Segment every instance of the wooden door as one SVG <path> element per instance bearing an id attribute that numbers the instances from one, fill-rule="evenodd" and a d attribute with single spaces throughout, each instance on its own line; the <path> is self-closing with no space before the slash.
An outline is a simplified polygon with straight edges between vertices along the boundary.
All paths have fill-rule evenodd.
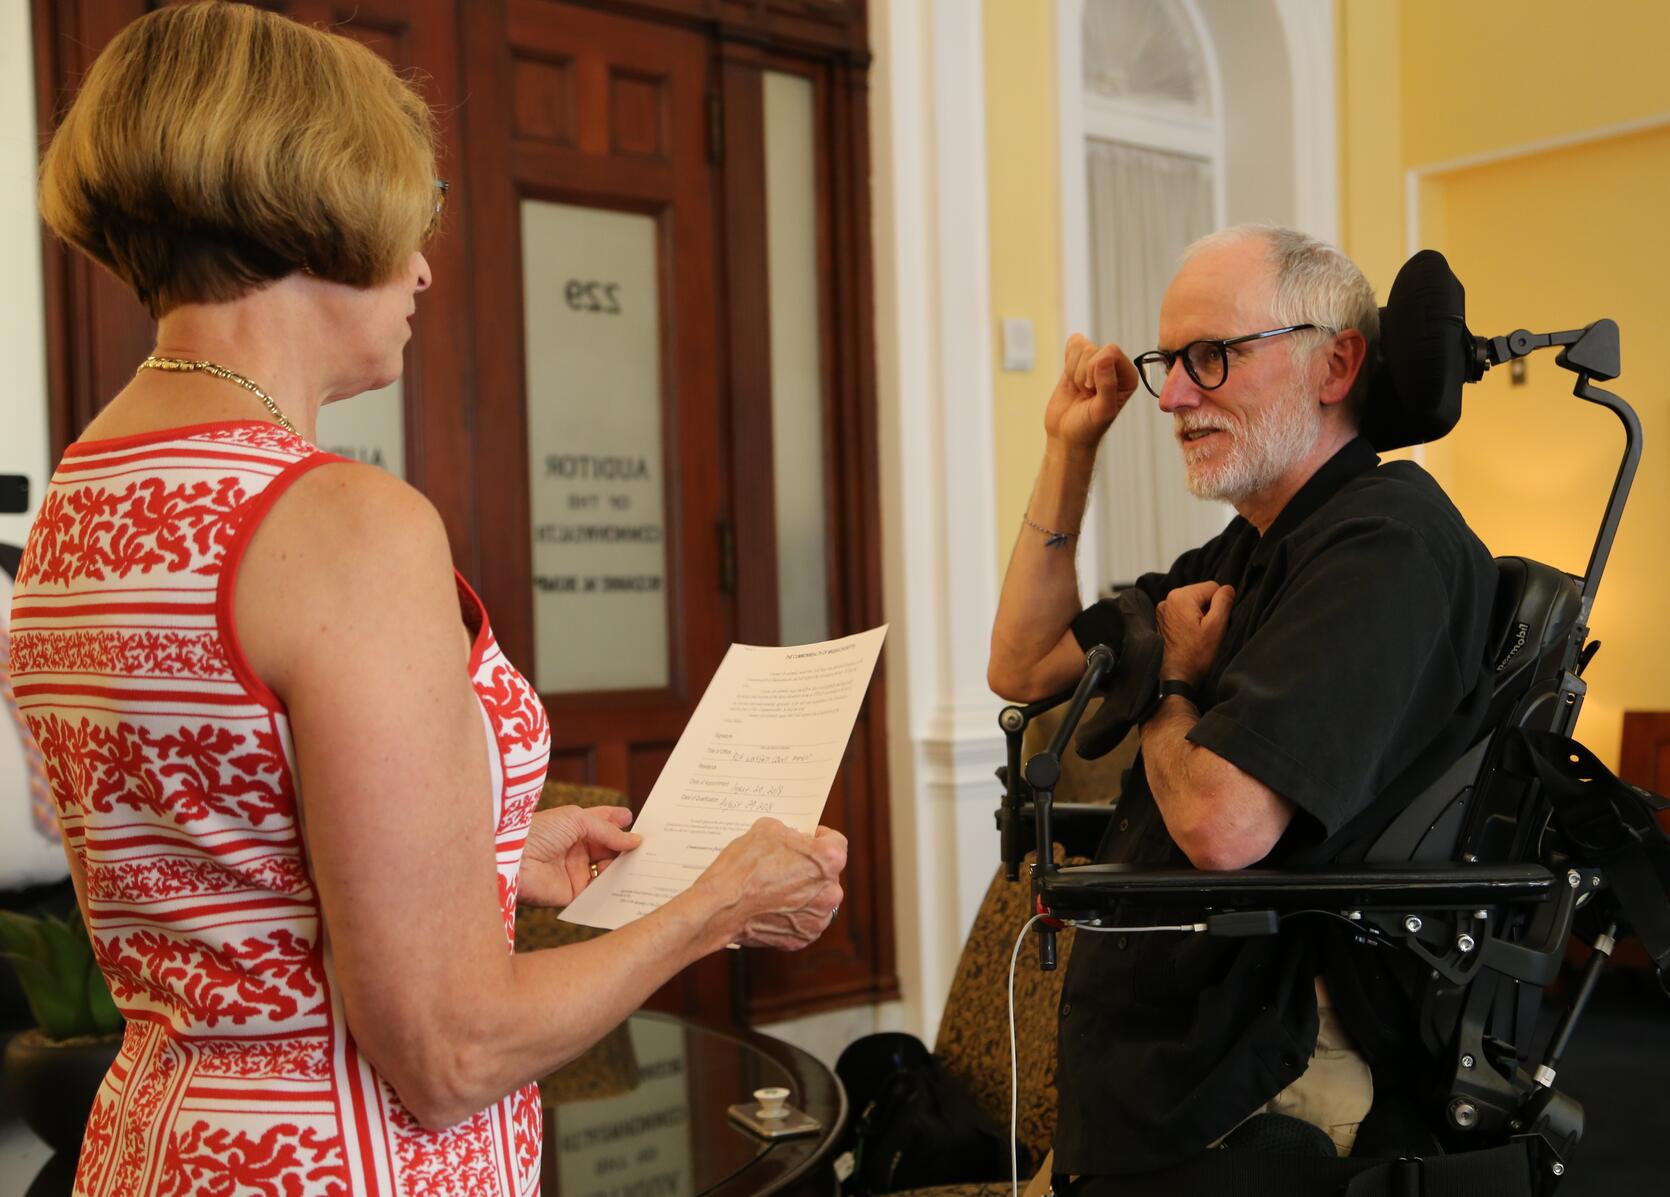
<path id="1" fill-rule="evenodd" d="M 553 718 L 553 777 L 612 785 L 642 803 L 727 644 L 844 635 L 881 621 L 870 290 L 865 15 L 858 0 L 275 0 L 261 6 L 354 36 L 418 77 L 440 123 L 440 173 L 452 183 L 443 234 L 426 250 L 436 281 L 419 303 L 401 387 L 399 470 L 441 510 L 459 569 L 482 591 L 501 642 L 541 688 Z M 852 840 L 842 918 L 815 947 L 795 955 L 724 953 L 683 975 L 651 1004 L 717 1021 L 753 1021 L 894 996 L 882 678 L 877 678 L 824 816 Z M 45 250 L 53 454 L 73 440 L 154 343 L 151 321 L 115 280 L 48 239 Z M 32 0 L 42 143 L 86 68 L 110 37 L 157 0 Z M 770 88 L 799 92 L 800 160 L 815 199 L 793 274 L 808 282 L 789 304 L 775 304 L 766 234 Z M 780 462 L 773 329 L 805 313 L 800 414 L 817 427 L 797 465 Z M 824 594 L 816 627 L 785 618 L 801 565 L 810 566 Z M 778 520 L 784 475 L 801 485 L 810 461 L 820 481 L 799 488 L 809 541 Z"/>
<path id="2" fill-rule="evenodd" d="M 472 352 L 467 300 L 470 284 L 466 238 L 450 234 L 453 226 L 468 214 L 468 195 L 448 204 L 446 226 L 423 250 L 432 270 L 433 287 L 418 301 L 400 383 L 401 461 L 381 461 L 425 493 L 441 514 L 457 566 L 467 578 L 474 578 L 479 556 L 477 528 L 470 484 L 469 421 Z M 438 171 L 451 184 L 464 167 L 461 133 L 455 114 L 466 93 L 455 42 L 460 8 L 467 0 L 270 0 L 262 5 L 299 21 L 350 36 L 377 52 L 403 74 L 419 76 L 423 95 L 439 117 Z M 327 423 L 349 405 L 332 404 L 320 414 L 320 446 L 355 457 L 352 447 L 332 438 Z"/>
<path id="3" fill-rule="evenodd" d="M 848 102 L 863 74 L 855 65 L 770 49 L 751 39 L 729 38 L 719 43 L 728 383 L 738 568 L 736 640 L 756 644 L 798 643 L 847 635 L 881 623 L 876 445 L 869 361 L 871 329 L 864 194 L 869 186 L 862 105 Z M 823 822 L 846 833 L 850 846 L 843 914 L 813 946 L 798 953 L 756 953 L 749 959 L 744 1000 L 751 1022 L 895 996 L 886 804 L 884 679 L 878 670 L 824 811 Z"/>
<path id="4" fill-rule="evenodd" d="M 501 643 L 534 680 L 552 717 L 554 778 L 612 786 L 643 802 L 728 644 L 733 620 L 727 569 L 719 381 L 714 184 L 708 132 L 709 50 L 700 33 L 548 0 L 471 3 L 466 14 L 467 129 L 476 328 L 476 505 L 487 546 L 477 573 Z M 658 1003 L 728 1021 L 733 1017 L 732 956 L 688 972 Z"/>
<path id="5" fill-rule="evenodd" d="M 466 307 L 458 298 L 468 284 L 464 241 L 443 236 L 427 249 L 437 281 L 429 299 L 418 304 L 402 377 L 404 458 L 386 463 L 429 495 L 442 513 L 458 565 L 469 576 L 474 566 L 475 530 L 470 496 L 467 413 L 469 345 Z M 52 387 L 50 427 L 54 460 L 125 383 L 155 342 L 155 325 L 124 284 L 46 235 L 43 244 L 49 375 Z M 456 123 L 446 116 L 461 103 L 455 39 L 458 0 L 265 0 L 262 7 L 352 36 L 376 50 L 403 72 L 422 72 L 426 97 L 442 116 L 440 124 L 443 171 L 460 160 Z M 156 5 L 145 0 L 35 0 L 31 13 L 41 137 L 44 146 L 87 68 L 115 33 Z"/>
<path id="6" fill-rule="evenodd" d="M 48 314 L 48 369 L 54 395 L 49 421 L 54 461 L 110 398 L 124 386 L 155 343 L 155 325 L 133 294 L 113 276 L 48 235 L 43 237 L 43 291 Z M 148 11 L 146 0 L 72 0 L 62 3 L 34 0 L 30 20 L 35 53 L 37 106 L 44 143 L 74 93 L 73 87 L 97 53 L 121 28 Z"/>

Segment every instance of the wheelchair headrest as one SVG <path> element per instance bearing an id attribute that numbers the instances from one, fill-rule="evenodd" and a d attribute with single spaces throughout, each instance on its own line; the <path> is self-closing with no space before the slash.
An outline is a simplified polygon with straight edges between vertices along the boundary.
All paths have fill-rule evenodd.
<path id="1" fill-rule="evenodd" d="M 1369 365 L 1370 372 L 1363 409 L 1361 432 L 1380 452 L 1438 439 L 1452 430 L 1460 415 L 1462 385 L 1469 380 L 1474 353 L 1472 336 L 1465 324 L 1465 291 L 1440 252 L 1422 249 L 1400 269 L 1381 312 L 1379 344 Z"/>

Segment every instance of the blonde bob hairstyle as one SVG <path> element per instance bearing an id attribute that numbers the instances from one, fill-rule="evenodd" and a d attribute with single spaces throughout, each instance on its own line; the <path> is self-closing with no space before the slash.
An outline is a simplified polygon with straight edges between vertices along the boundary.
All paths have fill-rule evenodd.
<path id="1" fill-rule="evenodd" d="M 155 318 L 182 304 L 230 301 L 300 268 L 329 280 L 366 288 L 397 276 L 432 224 L 436 195 L 434 121 L 421 96 L 372 51 L 354 41 L 241 3 L 210 1 L 160 8 L 124 27 L 95 60 L 42 160 L 38 204 L 50 229 L 127 282 Z"/>

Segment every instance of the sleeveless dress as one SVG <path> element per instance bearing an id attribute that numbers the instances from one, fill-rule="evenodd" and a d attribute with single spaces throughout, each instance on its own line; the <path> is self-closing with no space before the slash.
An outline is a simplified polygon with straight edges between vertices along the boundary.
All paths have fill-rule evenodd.
<path id="1" fill-rule="evenodd" d="M 285 707 L 243 660 L 233 623 L 235 569 L 257 524 L 285 488 L 313 467 L 340 459 L 271 424 L 235 421 L 72 445 L 47 488 L 21 563 L 12 607 L 12 674 L 17 705 L 40 747 L 64 837 L 85 871 L 88 925 L 98 961 L 127 1020 L 123 1043 L 92 1108 L 73 1191 L 93 1196 L 220 1194 L 524 1197 L 538 1192 L 543 1110 L 534 1084 L 442 1132 L 425 1131 L 360 1054 L 349 1030 L 298 822 L 295 758 Z M 458 578 L 463 620 L 475 632 L 469 664 L 489 746 L 499 894 L 510 951 L 519 864 L 549 758 L 549 722 L 531 686 L 500 654 L 479 598 Z M 399 818 L 399 793 L 364 794 Z"/>

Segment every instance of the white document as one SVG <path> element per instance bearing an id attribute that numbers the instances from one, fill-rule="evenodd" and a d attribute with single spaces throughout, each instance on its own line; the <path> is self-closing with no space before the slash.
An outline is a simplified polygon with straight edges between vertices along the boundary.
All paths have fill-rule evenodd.
<path id="1" fill-rule="evenodd" d="M 771 816 L 809 835 L 817 826 L 874 669 L 886 631 L 884 626 L 841 639 L 792 647 L 731 646 L 664 767 L 634 825 L 644 843 L 613 862 L 559 917 L 567 921 L 611 930 L 627 924 L 685 891 L 730 842 L 763 816 Z"/>

